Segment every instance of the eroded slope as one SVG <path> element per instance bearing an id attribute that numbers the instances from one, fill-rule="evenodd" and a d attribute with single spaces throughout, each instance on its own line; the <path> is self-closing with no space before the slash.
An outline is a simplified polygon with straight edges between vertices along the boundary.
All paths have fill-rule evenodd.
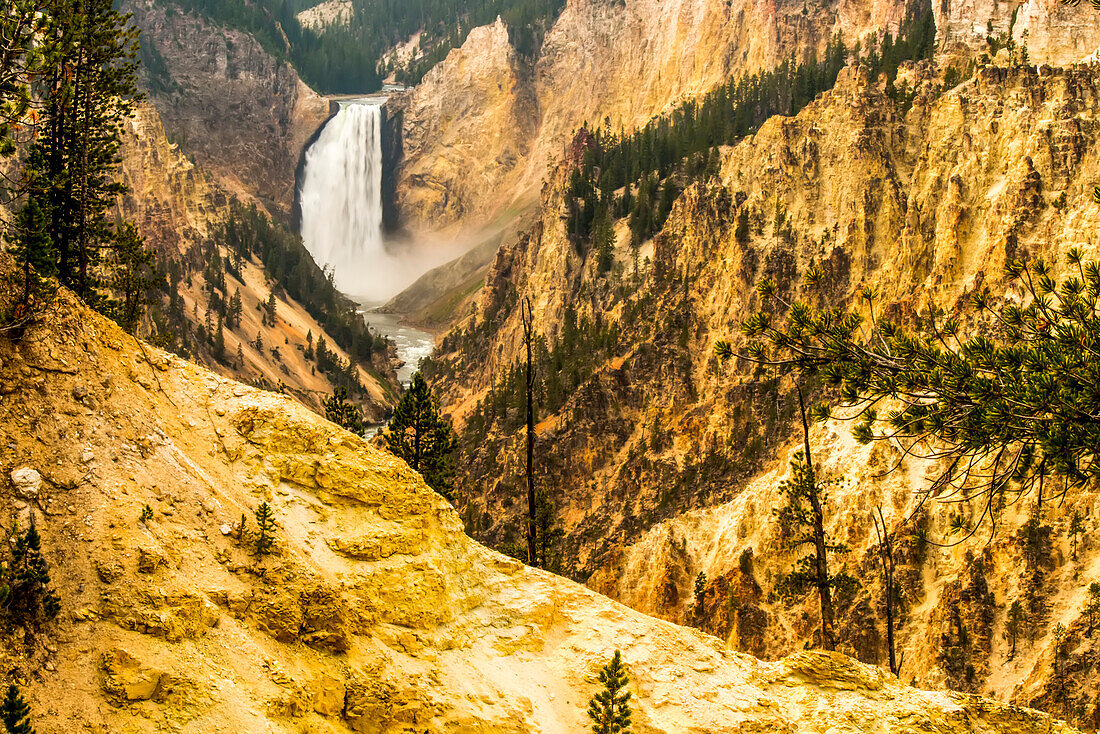
<path id="1" fill-rule="evenodd" d="M 563 732 L 581 729 L 596 670 L 614 648 L 622 648 L 634 678 L 637 732 L 737 732 L 752 731 L 1061 732 L 1069 729 L 1033 711 L 1009 708 L 968 696 L 918 691 L 842 656 L 806 652 L 769 665 L 724 649 L 717 639 L 644 616 L 559 577 L 530 570 L 467 539 L 455 512 L 406 466 L 285 398 L 245 387 L 140 344 L 63 295 L 58 308 L 18 344 L 0 341 L 0 420 L 6 439 L 1 461 L 4 477 L 23 467 L 40 473 L 41 483 L 21 481 L 18 496 L 8 484 L 5 512 L 25 523 L 34 514 L 62 601 L 61 620 L 29 646 L 5 644 L 2 662 L 29 694 L 39 732 L 402 732 Z M 235 524 L 261 501 L 271 502 L 277 519 L 276 551 L 260 560 L 237 543 Z M 152 519 L 138 520 L 144 505 L 152 508 Z"/>

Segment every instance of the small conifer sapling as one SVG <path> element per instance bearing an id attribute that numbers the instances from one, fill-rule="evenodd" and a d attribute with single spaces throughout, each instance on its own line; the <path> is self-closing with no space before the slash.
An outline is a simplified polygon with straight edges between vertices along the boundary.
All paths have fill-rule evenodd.
<path id="1" fill-rule="evenodd" d="M 1011 659 L 1015 656 L 1018 639 L 1023 631 L 1024 621 L 1024 615 L 1023 606 L 1019 600 L 1015 600 L 1009 607 L 1006 617 L 1005 629 L 1003 635 L 1005 639 L 1010 644 L 1010 648 L 1008 658 Z"/>
<path id="2" fill-rule="evenodd" d="M 30 708 L 15 685 L 11 683 L 7 690 L 0 713 L 7 734 L 36 734 L 29 721 Z"/>
<path id="3" fill-rule="evenodd" d="M 243 511 L 237 528 L 237 543 L 239 548 L 250 544 L 250 540 L 251 534 L 247 526 L 247 517 Z"/>
<path id="4" fill-rule="evenodd" d="M 255 543 L 255 554 L 261 557 L 270 553 L 274 544 L 274 516 L 270 505 L 265 501 L 260 503 L 255 513 L 255 517 L 258 528 L 256 532 Z"/>
<path id="5" fill-rule="evenodd" d="M 40 539 L 36 527 L 32 524 L 25 534 L 17 539 L 11 551 L 11 558 L 6 570 L 7 597 L 4 601 L 4 610 L 11 624 L 25 627 L 36 626 L 54 619 L 60 611 L 60 600 L 51 588 L 47 562 L 41 552 Z"/>
<path id="6" fill-rule="evenodd" d="M 600 672 L 599 680 L 604 687 L 589 700 L 588 715 L 593 722 L 592 730 L 593 734 L 630 734 L 631 716 L 629 701 L 631 694 L 626 689 L 629 678 L 621 658 L 620 651 L 616 650 L 612 659 Z"/>

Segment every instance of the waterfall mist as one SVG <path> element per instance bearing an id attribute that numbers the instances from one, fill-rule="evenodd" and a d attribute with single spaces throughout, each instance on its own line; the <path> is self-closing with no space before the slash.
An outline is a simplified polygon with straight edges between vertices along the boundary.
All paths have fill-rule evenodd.
<path id="1" fill-rule="evenodd" d="M 423 273 L 455 256 L 454 249 L 406 241 L 387 243 L 383 235 L 382 192 L 382 138 L 384 97 L 349 101 L 326 126 L 306 154 L 304 175 L 299 193 L 301 212 L 301 233 L 305 245 L 319 265 L 333 272 L 336 286 L 345 293 L 366 303 L 381 303 L 400 292 Z"/>

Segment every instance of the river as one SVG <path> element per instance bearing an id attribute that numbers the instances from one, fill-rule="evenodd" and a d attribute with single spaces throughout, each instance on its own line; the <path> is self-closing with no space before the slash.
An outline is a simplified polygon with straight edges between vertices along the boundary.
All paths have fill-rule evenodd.
<path id="1" fill-rule="evenodd" d="M 432 334 L 401 323 L 398 315 L 372 311 L 380 304 L 363 303 L 363 317 L 373 330 L 386 336 L 393 340 L 396 346 L 398 359 L 401 364 L 397 370 L 397 375 L 402 385 L 407 386 L 412 376 L 417 370 L 421 359 L 430 355 L 435 345 L 435 339 Z"/>

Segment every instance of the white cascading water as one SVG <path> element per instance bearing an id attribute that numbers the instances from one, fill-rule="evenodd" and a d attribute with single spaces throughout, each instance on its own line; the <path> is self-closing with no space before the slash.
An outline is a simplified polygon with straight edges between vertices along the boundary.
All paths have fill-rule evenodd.
<path id="1" fill-rule="evenodd" d="M 383 172 L 382 137 L 384 96 L 348 101 L 325 127 L 306 153 L 304 174 L 299 192 L 302 239 L 316 262 L 333 273 L 337 289 L 371 307 L 386 302 L 427 271 L 460 255 L 471 245 L 454 238 L 442 241 L 421 237 L 417 239 L 406 238 L 386 244 L 382 228 L 382 184 Z"/>
<path id="2" fill-rule="evenodd" d="M 445 248 L 438 248 L 436 253 L 419 253 L 414 245 L 406 242 L 393 253 L 387 250 L 382 227 L 382 108 L 385 98 L 370 98 L 346 103 L 335 117 L 329 121 L 306 154 L 304 175 L 299 193 L 302 239 L 316 262 L 333 273 L 336 287 L 368 307 L 380 305 L 400 291 L 426 270 L 452 256 Z M 367 318 L 375 329 L 394 340 L 400 358 L 405 364 L 397 370 L 399 379 L 406 384 L 422 359 L 434 349 L 433 335 L 404 325 L 392 314 L 368 314 Z"/>
<path id="3" fill-rule="evenodd" d="M 306 155 L 304 176 L 299 195 L 301 210 L 301 232 L 304 243 L 318 264 L 333 271 L 336 285 L 342 292 L 374 299 L 390 295 L 396 263 L 385 250 L 382 228 L 382 106 L 384 98 L 347 103 L 325 127 Z"/>

